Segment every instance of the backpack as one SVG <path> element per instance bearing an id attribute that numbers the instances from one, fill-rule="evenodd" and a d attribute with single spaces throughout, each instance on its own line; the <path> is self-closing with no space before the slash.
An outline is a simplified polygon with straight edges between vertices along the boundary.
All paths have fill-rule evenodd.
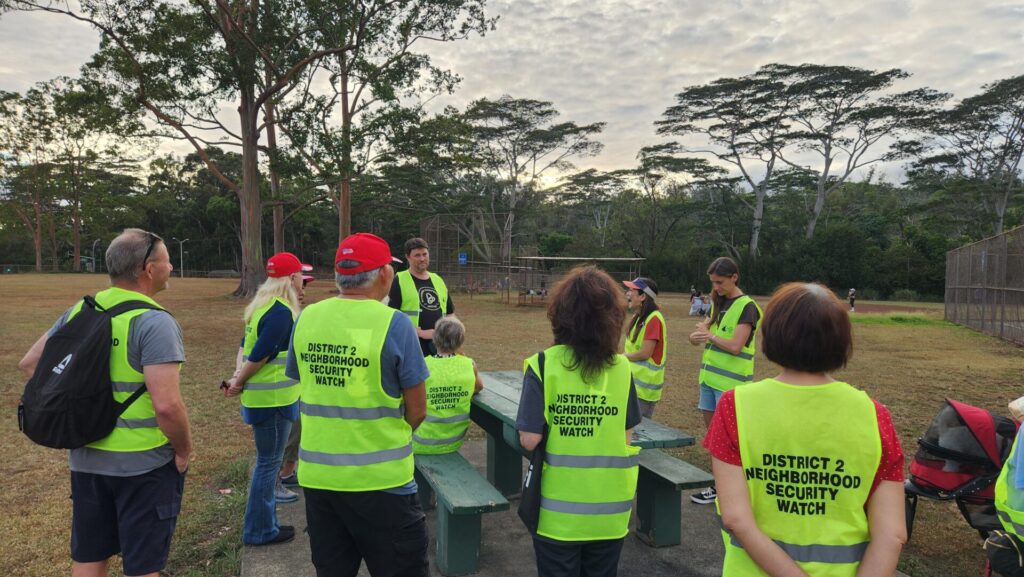
<path id="1" fill-rule="evenodd" d="M 109 367 L 112 336 L 111 319 L 115 316 L 136 309 L 164 310 L 145 301 L 127 301 L 105 310 L 90 296 L 85 296 L 79 312 L 48 338 L 32 376 L 26 384 L 18 409 L 19 429 L 36 443 L 48 447 L 74 449 L 102 439 L 112 432 L 121 414 L 146 391 L 145 383 L 123 402 L 114 401 Z"/>
<path id="2" fill-rule="evenodd" d="M 1003 577 L 1024 577 L 1024 554 L 1022 550 L 1024 546 L 1016 536 L 1001 530 L 994 530 L 989 535 L 984 545 L 991 569 Z"/>

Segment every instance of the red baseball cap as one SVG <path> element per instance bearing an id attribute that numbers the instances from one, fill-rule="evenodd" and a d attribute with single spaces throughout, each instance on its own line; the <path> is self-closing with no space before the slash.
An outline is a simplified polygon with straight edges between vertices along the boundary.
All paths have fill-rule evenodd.
<path id="1" fill-rule="evenodd" d="M 266 272 L 268 277 L 275 278 L 285 277 L 302 271 L 303 267 L 307 267 L 311 265 L 305 265 L 293 254 L 289 252 L 281 252 L 270 257 L 266 264 Z"/>
<path id="2" fill-rule="evenodd" d="M 335 271 L 344 275 L 353 275 L 379 268 L 391 263 L 401 263 L 401 260 L 392 256 L 389 245 L 381 237 L 368 233 L 355 233 L 342 240 L 337 251 L 335 261 Z M 359 265 L 349 268 L 344 268 L 339 265 L 343 261 L 353 261 Z"/>

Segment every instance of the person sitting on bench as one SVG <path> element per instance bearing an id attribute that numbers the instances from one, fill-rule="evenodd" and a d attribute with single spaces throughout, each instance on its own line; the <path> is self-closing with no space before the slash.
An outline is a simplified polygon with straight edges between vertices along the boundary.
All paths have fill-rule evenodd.
<path id="1" fill-rule="evenodd" d="M 465 328 L 462 322 L 453 315 L 438 319 L 434 329 L 433 340 L 437 353 L 425 358 L 430 374 L 426 381 L 427 411 L 424 423 L 413 433 L 413 450 L 415 454 L 439 454 L 456 452 L 462 444 L 470 422 L 469 412 L 472 396 L 484 387 L 474 361 L 461 353 L 465 337 Z"/>

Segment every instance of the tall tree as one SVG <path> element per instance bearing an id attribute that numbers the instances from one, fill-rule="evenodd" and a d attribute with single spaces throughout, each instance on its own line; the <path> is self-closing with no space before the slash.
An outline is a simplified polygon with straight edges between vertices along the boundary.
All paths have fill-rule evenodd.
<path id="1" fill-rule="evenodd" d="M 676 95 L 676 104 L 665 110 L 662 120 L 655 122 L 659 133 L 683 137 L 698 135 L 706 139 L 706 143 L 688 148 L 689 152 L 708 154 L 735 167 L 753 192 L 753 204 L 738 196 L 752 213 L 752 220 L 748 253 L 755 258 L 759 252 L 761 230 L 764 217 L 765 201 L 778 165 L 780 151 L 786 144 L 798 93 L 788 89 L 774 66 L 765 66 L 752 74 L 738 78 L 722 78 L 705 85 L 688 87 Z"/>
<path id="2" fill-rule="evenodd" d="M 780 150 L 779 159 L 794 168 L 815 173 L 817 177 L 815 201 L 809 212 L 805 236 L 812 239 L 827 197 L 858 170 L 877 163 L 891 161 L 905 156 L 906 150 L 898 139 L 949 96 L 924 87 L 894 94 L 887 93 L 897 81 L 910 76 L 899 68 L 879 72 L 846 66 L 831 66 L 807 64 L 796 66 L 774 64 L 763 67 L 784 83 L 785 90 L 797 96 L 796 109 L 789 117 L 795 129 L 786 137 L 791 145 Z M 814 160 L 804 161 L 803 154 Z"/>
<path id="3" fill-rule="evenodd" d="M 485 16 L 486 0 L 404 0 L 381 2 L 337 1 L 337 27 L 344 32 L 343 41 L 354 48 L 326 59 L 306 75 L 308 81 L 326 85 L 325 93 L 301 92 L 282 108 L 283 127 L 298 149 L 298 153 L 316 169 L 321 179 L 331 183 L 330 196 L 338 210 L 340 238 L 351 233 L 351 191 L 353 180 L 388 151 L 387 141 L 392 132 L 405 130 L 418 114 L 406 109 L 423 94 L 451 93 L 459 80 L 453 73 L 434 65 L 430 57 L 417 49 L 431 43 L 456 42 L 493 29 L 496 19 Z"/>
<path id="4" fill-rule="evenodd" d="M 107 82 L 120 91 L 122 105 L 128 110 L 144 113 L 164 130 L 162 134 L 188 141 L 218 180 L 234 192 L 239 200 L 242 262 L 241 281 L 234 294 L 241 296 L 253 295 L 263 277 L 259 142 L 269 120 L 260 120 L 264 105 L 297 89 L 306 90 L 309 85 L 298 81 L 302 72 L 326 58 L 356 48 L 346 42 L 348 26 L 361 27 L 391 2 L 369 2 L 364 18 L 339 23 L 335 3 L 306 1 L 204 0 L 184 4 L 170 1 L 128 0 L 112 3 L 87 0 L 74 7 L 58 0 L 8 0 L 13 9 L 59 13 L 92 24 L 102 35 L 101 49 L 86 68 L 91 78 Z M 204 149 L 211 144 L 240 147 L 244 166 L 240 180 L 228 177 Z M 238 114 L 238 130 L 231 128 L 220 119 L 220 108 L 231 100 Z"/>
<path id="5" fill-rule="evenodd" d="M 985 85 L 980 94 L 964 99 L 952 108 L 935 114 L 925 125 L 931 134 L 931 146 L 926 149 L 926 154 L 918 163 L 918 167 L 930 167 L 941 172 L 959 177 L 963 189 L 980 188 L 979 198 L 991 219 L 993 235 L 1002 233 L 1005 215 L 1012 198 L 1024 191 L 1021 175 L 1022 161 L 1024 157 L 1024 74 Z"/>

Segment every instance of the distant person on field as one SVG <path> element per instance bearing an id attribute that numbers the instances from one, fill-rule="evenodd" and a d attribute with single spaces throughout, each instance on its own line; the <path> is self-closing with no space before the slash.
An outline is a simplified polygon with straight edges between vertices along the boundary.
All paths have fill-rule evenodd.
<path id="1" fill-rule="evenodd" d="M 639 277 L 631 281 L 622 281 L 627 288 L 625 295 L 629 309 L 634 313 L 627 330 L 625 349 L 625 356 L 630 362 L 631 372 L 639 400 L 642 416 L 652 418 L 656 403 L 661 399 L 665 380 L 665 364 L 667 356 L 667 330 L 664 318 L 656 301 L 658 290 L 654 280 L 646 277 Z"/>
<path id="2" fill-rule="evenodd" d="M 409 266 L 408 270 L 398 272 L 389 293 L 388 305 L 405 313 L 414 322 L 424 358 L 434 354 L 433 335 L 435 324 L 442 316 L 454 314 L 454 305 L 444 281 L 439 275 L 428 271 L 430 260 L 429 248 L 426 241 L 420 237 L 407 240 L 404 246 Z"/>
<path id="3" fill-rule="evenodd" d="M 855 312 L 856 288 L 850 288 L 848 294 L 848 298 L 850 306 L 850 312 Z"/>
<path id="4" fill-rule="evenodd" d="M 267 277 L 244 312 L 245 333 L 237 354 L 235 374 L 226 382 L 225 396 L 241 395 L 241 412 L 244 422 L 252 427 L 256 453 L 256 465 L 252 473 L 243 525 L 243 542 L 248 545 L 266 545 L 287 542 L 294 538 L 295 526 L 279 524 L 276 512 L 276 504 L 297 501 L 298 495 L 282 486 L 278 476 L 292 423 L 298 419 L 299 382 L 285 375 L 286 354 L 302 289 L 302 264 L 293 253 L 283 252 L 272 256 L 266 263 Z"/>
<path id="5" fill-rule="evenodd" d="M 156 577 L 165 567 L 181 503 L 186 471 L 193 451 L 188 418 L 179 387 L 179 369 L 185 358 L 181 330 L 174 318 L 164 310 L 136 309 L 111 318 L 112 340 L 110 366 L 114 400 L 123 401 L 144 384 L 147 390 L 121 416 L 113 432 L 101 440 L 70 452 L 72 514 L 71 549 L 73 577 L 107 577 L 109 558 L 120 553 L 125 575 Z M 112 287 L 96 294 L 95 301 L 105 309 L 133 299 L 158 306 L 152 297 L 167 288 L 172 266 L 164 241 L 153 233 L 134 228 L 124 230 L 109 246 L 104 256 Z M 68 309 L 19 361 L 19 369 L 31 377 L 49 336 L 80 312 L 81 302 Z"/>
<path id="6" fill-rule="evenodd" d="M 761 308 L 738 287 L 739 271 L 737 264 L 729 257 L 720 257 L 711 263 L 707 271 L 712 287 L 713 298 L 710 315 L 696 325 L 696 329 L 689 337 L 690 344 L 704 348 L 699 376 L 700 395 L 698 407 L 702 412 L 706 426 L 709 426 L 723 392 L 752 381 L 754 370 L 755 336 L 757 326 L 761 317 Z M 691 496 L 692 501 L 699 504 L 708 504 L 714 502 L 716 494 L 713 486 Z"/>
<path id="7" fill-rule="evenodd" d="M 696 316 L 700 314 L 701 308 L 703 302 L 701 292 L 698 290 L 691 290 L 689 316 Z"/>
<path id="8" fill-rule="evenodd" d="M 356 233 L 342 240 L 335 257 L 336 282 L 341 294 L 307 306 L 296 320 L 286 364 L 286 375 L 300 380 L 302 433 L 299 452 L 298 481 L 303 488 L 312 561 L 318 577 L 355 577 L 363 560 L 372 576 L 428 576 L 426 519 L 417 497 L 411 434 L 422 423 L 426 411 L 424 382 L 429 374 L 412 324 L 406 315 L 379 302 L 387 296 L 395 275 L 388 243 L 369 233 Z"/>
<path id="9" fill-rule="evenodd" d="M 726 577 L 758 575 L 827 576 L 886 576 L 894 574 L 902 546 L 907 541 L 903 481 L 903 453 L 888 410 L 865 393 L 831 377 L 829 373 L 844 367 L 852 353 L 851 324 L 847 313 L 832 291 L 819 284 L 790 283 L 778 289 L 766 306 L 761 330 L 763 355 L 783 369 L 778 376 L 727 391 L 722 396 L 704 444 L 712 456 L 726 551 L 722 574 Z M 818 481 L 803 482 L 807 476 Z"/>
<path id="10" fill-rule="evenodd" d="M 415 454 L 438 454 L 455 452 L 461 447 L 470 423 L 470 408 L 472 396 L 483 389 L 483 384 L 475 363 L 472 359 L 460 353 L 465 339 L 465 328 L 462 322 L 454 316 L 440 318 L 435 326 L 433 339 L 437 354 L 424 358 L 430 374 L 426 381 L 426 416 L 423 423 L 413 434 L 413 449 Z"/>
<path id="11" fill-rule="evenodd" d="M 593 266 L 575 267 L 552 288 L 547 311 L 555 344 L 524 361 L 523 387 L 516 423 L 521 446 L 532 452 L 546 436 L 546 454 L 540 485 L 541 498 L 538 525 L 533 540 L 538 577 L 615 576 L 628 527 L 637 483 L 639 448 L 630 445 L 633 430 L 642 420 L 628 360 L 617 352 L 626 309 L 622 291 L 608 274 Z M 588 414 L 602 417 L 579 417 Z"/>

